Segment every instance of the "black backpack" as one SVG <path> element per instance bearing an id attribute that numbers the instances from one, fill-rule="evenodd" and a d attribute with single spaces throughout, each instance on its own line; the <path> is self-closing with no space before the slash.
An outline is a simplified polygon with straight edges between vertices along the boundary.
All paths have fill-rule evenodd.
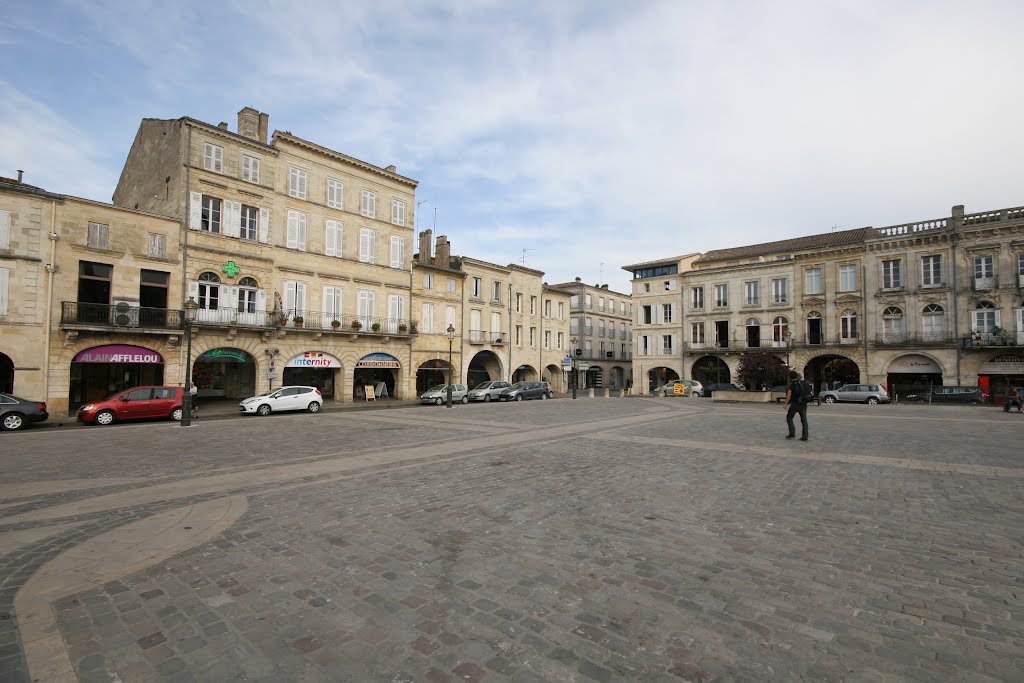
<path id="1" fill-rule="evenodd" d="M 796 380 L 795 383 L 799 391 L 797 401 L 802 404 L 806 404 L 811 403 L 814 399 L 814 394 L 813 387 L 807 380 Z"/>

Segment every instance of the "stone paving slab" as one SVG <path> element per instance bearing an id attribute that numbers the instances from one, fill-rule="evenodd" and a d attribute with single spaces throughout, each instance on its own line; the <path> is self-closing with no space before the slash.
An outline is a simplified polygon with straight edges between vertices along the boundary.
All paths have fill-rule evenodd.
<path id="1" fill-rule="evenodd" d="M 425 425 L 420 409 L 325 421 L 305 439 L 308 416 L 248 423 L 239 453 L 199 447 L 176 473 L 165 463 L 179 447 L 158 428 L 132 429 L 151 456 L 123 475 L 160 477 L 141 499 L 80 491 L 93 508 L 68 535 L 67 560 L 95 560 L 99 554 L 79 550 L 91 528 L 103 526 L 114 545 L 141 538 L 117 520 L 143 519 L 189 495 L 215 496 L 219 487 L 247 497 L 248 512 L 210 540 L 150 566 L 49 603 L 69 661 L 78 680 L 188 680 L 787 681 L 1024 681 L 1024 523 L 1017 425 L 991 412 L 832 405 L 811 411 L 811 443 L 786 442 L 782 409 L 652 399 L 466 406 L 472 413 L 437 408 Z M 95 443 L 80 445 L 75 459 L 104 476 L 132 456 L 122 435 L 120 453 L 100 433 Z M 23 524 L 48 524 L 64 493 L 36 498 L 39 509 L 17 512 Z M 29 462 L 13 475 L 36 481 L 60 478 L 57 463 Z M 353 455 L 337 445 L 371 443 L 384 458 L 349 468 Z M 210 445 L 240 436 L 231 420 L 200 431 Z M 282 424 L 304 435 L 293 449 L 283 449 Z"/>

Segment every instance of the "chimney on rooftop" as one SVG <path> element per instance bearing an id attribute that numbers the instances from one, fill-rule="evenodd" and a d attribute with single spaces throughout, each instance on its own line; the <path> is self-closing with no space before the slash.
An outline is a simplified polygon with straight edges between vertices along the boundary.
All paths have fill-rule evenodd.
<path id="1" fill-rule="evenodd" d="M 23 170 L 19 169 L 18 171 L 17 169 L 17 179 L 18 183 L 22 183 L 23 179 Z"/>
<path id="2" fill-rule="evenodd" d="M 258 141 L 264 144 L 267 144 L 268 138 L 269 115 L 265 113 L 260 113 L 259 118 Z"/>
<path id="3" fill-rule="evenodd" d="M 581 277 L 577 277 L 579 276 L 575 277 L 575 282 L 580 283 L 581 281 Z"/>
<path id="4" fill-rule="evenodd" d="M 259 141 L 260 112 L 251 107 L 245 107 L 238 112 L 238 122 L 237 131 L 239 135 L 250 139 Z"/>
<path id="5" fill-rule="evenodd" d="M 397 170 L 395 165 L 388 165 L 385 170 L 390 172 L 395 173 Z"/>
<path id="6" fill-rule="evenodd" d="M 227 131 L 229 130 L 229 124 L 226 122 L 220 122 L 217 127 L 222 130 Z"/>
<path id="7" fill-rule="evenodd" d="M 421 264 L 433 264 L 431 249 L 432 233 L 430 229 L 419 232 L 419 260 Z"/>
<path id="8" fill-rule="evenodd" d="M 435 260 L 435 264 L 446 268 L 450 268 L 450 243 L 445 236 L 439 235 L 436 239 Z"/>

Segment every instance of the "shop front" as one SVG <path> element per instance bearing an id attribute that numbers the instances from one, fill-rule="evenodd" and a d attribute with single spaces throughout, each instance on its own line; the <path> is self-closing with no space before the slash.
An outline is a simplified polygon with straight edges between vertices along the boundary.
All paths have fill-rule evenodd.
<path id="1" fill-rule="evenodd" d="M 454 377 L 452 367 L 447 360 L 438 359 L 434 359 L 421 364 L 417 370 L 416 379 L 416 390 L 418 395 L 434 386 L 447 383 L 449 377 Z"/>
<path id="2" fill-rule="evenodd" d="M 921 354 L 908 354 L 896 358 L 889 366 L 887 373 L 887 389 L 892 397 L 894 392 L 902 394 L 911 389 L 920 389 L 943 385 L 943 370 L 936 361 Z"/>
<path id="3" fill-rule="evenodd" d="M 401 365 L 397 358 L 385 353 L 371 353 L 361 358 L 355 366 L 354 377 L 353 398 L 359 400 L 365 399 L 367 392 L 366 387 L 374 387 L 374 396 L 378 397 L 384 395 L 395 399 L 395 389 Z"/>
<path id="4" fill-rule="evenodd" d="M 1024 355 L 1007 354 L 994 357 L 982 365 L 978 374 L 978 383 L 982 390 L 988 392 L 993 403 L 997 405 L 1002 405 L 1012 388 L 1024 389 Z"/>
<path id="5" fill-rule="evenodd" d="M 200 399 L 230 399 L 234 400 L 246 398 L 256 395 L 256 364 L 254 358 L 243 350 L 231 348 L 215 348 L 202 353 L 195 361 L 192 371 L 192 378 L 196 385 Z"/>
<path id="6" fill-rule="evenodd" d="M 319 389 L 324 400 L 334 400 L 336 380 L 342 367 L 341 362 L 335 357 L 327 353 L 316 351 L 308 351 L 294 357 L 286 362 L 283 375 L 283 385 L 292 385 L 313 386 Z"/>
<path id="7" fill-rule="evenodd" d="M 75 355 L 71 363 L 69 393 L 69 408 L 73 410 L 85 403 L 102 400 L 114 393 L 134 386 L 161 385 L 164 381 L 164 361 L 160 353 L 141 346 L 118 344 L 90 347 Z"/>

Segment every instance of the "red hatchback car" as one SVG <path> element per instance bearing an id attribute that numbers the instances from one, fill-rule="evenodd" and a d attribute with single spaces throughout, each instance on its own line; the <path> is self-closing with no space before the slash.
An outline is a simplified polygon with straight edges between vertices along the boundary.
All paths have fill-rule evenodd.
<path id="1" fill-rule="evenodd" d="M 77 419 L 81 422 L 108 425 L 116 421 L 147 419 L 172 419 L 180 422 L 183 410 L 183 388 L 170 386 L 146 386 L 130 388 L 101 401 L 85 404 L 78 410 Z"/>

